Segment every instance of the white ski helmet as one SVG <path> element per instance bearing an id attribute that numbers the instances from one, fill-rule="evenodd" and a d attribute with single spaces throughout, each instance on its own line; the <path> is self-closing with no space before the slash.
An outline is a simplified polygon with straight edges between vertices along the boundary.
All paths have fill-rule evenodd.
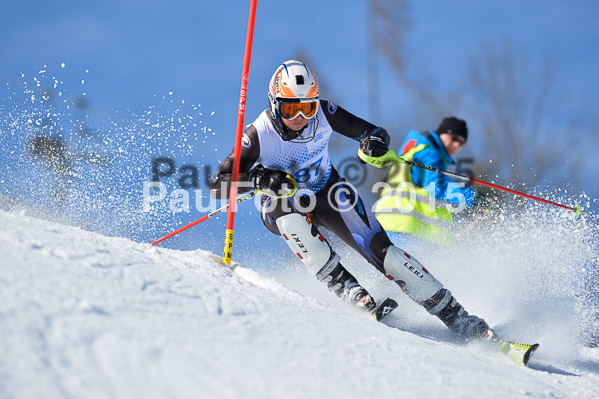
<path id="1" fill-rule="evenodd" d="M 268 95 L 270 105 L 270 109 L 275 119 L 279 120 L 281 116 L 286 119 L 294 119 L 301 114 L 305 119 L 311 119 L 315 117 L 318 111 L 319 101 L 319 87 L 315 75 L 307 65 L 301 62 L 293 60 L 289 60 L 281 64 L 273 74 L 270 81 Z"/>

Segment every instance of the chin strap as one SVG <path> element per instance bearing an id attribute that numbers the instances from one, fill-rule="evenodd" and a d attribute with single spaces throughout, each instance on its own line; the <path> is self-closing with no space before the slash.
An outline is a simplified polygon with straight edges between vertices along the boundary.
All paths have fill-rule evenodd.
<path id="1" fill-rule="evenodd" d="M 295 138 L 288 140 L 294 143 L 306 143 L 311 141 L 315 139 L 317 129 L 319 125 L 319 122 L 317 118 L 313 118 L 304 128 L 297 132 L 287 128 L 288 131 L 295 132 L 293 133 L 297 135 L 296 136 Z M 311 123 L 313 126 L 312 132 L 308 137 L 304 137 L 300 134 L 303 132 L 310 126 Z"/>

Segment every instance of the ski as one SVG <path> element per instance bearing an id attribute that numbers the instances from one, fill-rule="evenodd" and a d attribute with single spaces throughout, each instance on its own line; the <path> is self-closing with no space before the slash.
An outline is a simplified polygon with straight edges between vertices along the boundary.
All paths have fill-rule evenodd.
<path id="1" fill-rule="evenodd" d="M 541 346 L 537 343 L 532 345 L 519 343 L 502 339 L 495 334 L 493 330 L 489 330 L 485 338 L 491 343 L 493 347 L 499 350 L 503 354 L 519 365 L 526 366 L 534 352 Z"/>
<path id="2" fill-rule="evenodd" d="M 489 329 L 482 339 L 488 343 L 495 352 L 495 350 L 504 355 L 512 361 L 521 366 L 527 366 L 528 363 L 531 357 L 540 346 L 538 343 L 534 344 L 524 344 L 502 339 L 491 329 Z M 390 298 L 386 298 L 378 304 L 372 312 L 372 316 L 378 321 L 381 321 L 394 310 L 398 307 L 398 303 L 394 300 Z"/>
<path id="3" fill-rule="evenodd" d="M 524 344 L 508 341 L 504 341 L 501 347 L 501 352 L 506 355 L 515 362 L 520 365 L 526 366 L 530 358 L 534 352 L 538 349 L 539 343 L 530 345 L 528 344 Z"/>
<path id="4" fill-rule="evenodd" d="M 386 298 L 378 304 L 376 308 L 373 310 L 372 314 L 375 319 L 380 322 L 389 314 L 398 307 L 398 303 L 394 300 L 390 298 Z"/>

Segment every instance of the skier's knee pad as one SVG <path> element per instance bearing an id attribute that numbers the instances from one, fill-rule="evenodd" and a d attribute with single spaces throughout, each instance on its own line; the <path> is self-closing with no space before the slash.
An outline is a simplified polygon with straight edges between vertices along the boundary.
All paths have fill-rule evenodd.
<path id="1" fill-rule="evenodd" d="M 325 239 L 306 219 L 305 217 L 297 213 L 293 213 L 276 218 L 276 224 L 281 234 L 290 248 L 304 264 L 313 275 L 319 275 L 326 276 L 339 262 L 339 256 L 332 251 Z"/>
<path id="2" fill-rule="evenodd" d="M 392 245 L 388 249 L 384 261 L 384 269 L 387 276 L 392 278 L 402 289 L 407 295 L 418 303 L 422 303 L 430 298 L 443 288 L 442 284 L 424 268 L 420 262 L 400 249 Z"/>

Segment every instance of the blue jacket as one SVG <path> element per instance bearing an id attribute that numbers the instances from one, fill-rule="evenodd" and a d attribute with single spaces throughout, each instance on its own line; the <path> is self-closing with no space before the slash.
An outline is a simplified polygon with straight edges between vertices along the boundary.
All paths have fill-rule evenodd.
<path id="1" fill-rule="evenodd" d="M 414 162 L 432 167 L 438 169 L 446 171 L 449 164 L 454 164 L 455 162 L 448 154 L 435 131 L 429 131 L 429 133 L 435 141 L 437 146 L 426 137 L 416 130 L 411 130 L 399 149 L 400 155 L 404 154 L 412 148 L 421 144 L 424 144 L 431 147 L 425 148 L 414 155 Z M 446 201 L 458 205 L 460 204 L 460 193 L 464 196 L 466 206 L 472 207 L 476 192 L 472 189 L 467 187 L 452 187 L 451 192 L 448 192 L 448 184 L 453 181 L 444 175 L 413 166 L 411 169 L 412 178 L 415 185 L 425 188 L 431 183 L 435 183 L 436 187 L 435 194 L 429 191 L 429 195 L 434 195 L 436 199 Z"/>

